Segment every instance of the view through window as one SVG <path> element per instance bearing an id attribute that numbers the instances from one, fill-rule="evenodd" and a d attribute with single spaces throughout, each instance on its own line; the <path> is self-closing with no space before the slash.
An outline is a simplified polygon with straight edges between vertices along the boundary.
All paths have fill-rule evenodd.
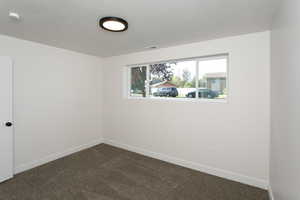
<path id="1" fill-rule="evenodd" d="M 130 96 L 137 97 L 146 97 L 146 85 L 147 75 L 146 70 L 147 72 L 147 67 L 145 66 L 141 66 L 137 67 L 133 67 L 130 69 L 131 77 L 131 84 Z"/>
<path id="2" fill-rule="evenodd" d="M 178 60 L 164 62 L 160 62 L 152 64 L 130 67 L 130 97 L 155 98 L 178 98 L 201 99 L 226 99 L 227 95 L 227 72 L 228 56 L 218 56 L 216 57 L 211 57 L 194 59 Z"/>

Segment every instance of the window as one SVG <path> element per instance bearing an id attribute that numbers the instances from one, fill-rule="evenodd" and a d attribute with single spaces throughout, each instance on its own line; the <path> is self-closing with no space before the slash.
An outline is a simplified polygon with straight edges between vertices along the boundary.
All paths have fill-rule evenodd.
<path id="1" fill-rule="evenodd" d="M 199 98 L 210 99 L 226 99 L 227 95 L 227 57 L 225 58 L 211 59 L 199 61 L 198 66 L 198 80 L 199 80 L 198 84 Z"/>
<path id="2" fill-rule="evenodd" d="M 177 62 L 168 62 L 156 64 L 149 64 L 149 72 L 150 76 L 149 83 L 149 96 L 152 97 L 175 98 L 186 98 L 187 93 L 195 90 L 196 76 L 196 61 L 181 61 Z"/>
<path id="3" fill-rule="evenodd" d="M 146 74 L 147 68 L 146 66 L 140 66 L 138 67 L 132 67 L 131 70 L 131 85 L 130 96 L 137 97 L 145 97 L 146 95 L 146 90 L 145 92 L 146 86 L 146 80 L 147 72 Z"/>
<path id="4" fill-rule="evenodd" d="M 185 59 L 161 62 L 142 65 L 129 66 L 129 81 L 130 85 L 129 94 L 130 97 L 148 98 L 159 98 L 164 99 L 168 98 L 177 99 L 227 99 L 227 74 L 228 56 L 223 55 L 221 56 L 217 56 L 201 58 Z"/>

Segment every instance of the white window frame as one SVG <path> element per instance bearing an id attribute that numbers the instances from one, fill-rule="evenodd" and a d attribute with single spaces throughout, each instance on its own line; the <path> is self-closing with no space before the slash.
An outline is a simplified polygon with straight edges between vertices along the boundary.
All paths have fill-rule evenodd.
<path id="1" fill-rule="evenodd" d="M 229 91 L 229 56 L 228 52 L 223 54 L 219 54 L 215 55 L 204 56 L 188 58 L 175 59 L 152 62 L 126 65 L 125 69 L 127 81 L 126 82 L 126 98 L 129 99 L 138 100 L 142 100 L 175 101 L 180 101 L 201 102 L 214 102 L 227 103 L 228 101 L 230 92 Z M 162 97 L 154 97 L 149 95 L 149 88 L 150 88 L 149 84 L 150 70 L 149 65 L 154 64 L 166 62 L 173 62 L 192 61 L 196 61 L 196 77 L 198 77 L 199 73 L 199 62 L 207 60 L 223 59 L 227 59 L 226 74 L 226 85 L 227 95 L 225 99 L 213 99 L 199 98 L 198 93 L 197 91 L 196 93 L 196 97 L 194 98 L 184 98 Z M 137 97 L 131 96 L 131 68 L 135 68 L 133 67 L 146 67 L 146 97 Z M 198 88 L 199 84 L 198 78 L 196 78 L 196 89 Z"/>

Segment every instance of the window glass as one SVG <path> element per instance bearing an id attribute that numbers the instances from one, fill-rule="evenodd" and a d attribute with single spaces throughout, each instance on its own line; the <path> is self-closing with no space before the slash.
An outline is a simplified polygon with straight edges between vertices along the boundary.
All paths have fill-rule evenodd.
<path id="1" fill-rule="evenodd" d="M 226 57 L 221 59 L 216 59 L 199 61 L 198 70 L 198 92 L 199 98 L 210 99 L 225 99 L 227 96 L 227 84 L 226 86 L 227 80 L 227 61 Z"/>
<path id="2" fill-rule="evenodd" d="M 196 61 L 182 61 L 178 62 L 169 62 L 154 64 L 149 65 L 150 78 L 149 91 L 149 95 L 152 97 L 157 97 L 180 98 L 196 98 L 191 94 L 196 91 L 195 85 L 196 81 Z"/>
<path id="3" fill-rule="evenodd" d="M 130 83 L 129 96 L 134 97 L 161 98 L 194 99 L 227 99 L 227 81 L 227 73 L 228 56 L 217 56 L 215 57 L 198 58 L 176 61 L 159 62 L 154 64 L 147 64 L 139 66 L 129 67 L 130 77 Z"/>
<path id="4" fill-rule="evenodd" d="M 147 67 L 145 66 L 142 66 L 138 67 L 134 67 L 130 68 L 131 79 L 130 86 L 130 96 L 135 97 L 146 97 L 146 85 L 147 75 L 146 77 L 147 71 Z"/>

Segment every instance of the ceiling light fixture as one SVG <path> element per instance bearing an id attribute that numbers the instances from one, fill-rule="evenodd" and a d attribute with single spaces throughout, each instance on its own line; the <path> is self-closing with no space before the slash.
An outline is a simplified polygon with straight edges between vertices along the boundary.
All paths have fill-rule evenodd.
<path id="1" fill-rule="evenodd" d="M 128 23 L 124 19 L 116 17 L 104 17 L 100 19 L 99 23 L 100 27 L 108 31 L 115 32 L 122 32 L 128 29 Z"/>
<path id="2" fill-rule="evenodd" d="M 16 20 L 20 20 L 20 15 L 17 13 L 13 12 L 9 12 L 9 17 L 12 19 Z"/>

